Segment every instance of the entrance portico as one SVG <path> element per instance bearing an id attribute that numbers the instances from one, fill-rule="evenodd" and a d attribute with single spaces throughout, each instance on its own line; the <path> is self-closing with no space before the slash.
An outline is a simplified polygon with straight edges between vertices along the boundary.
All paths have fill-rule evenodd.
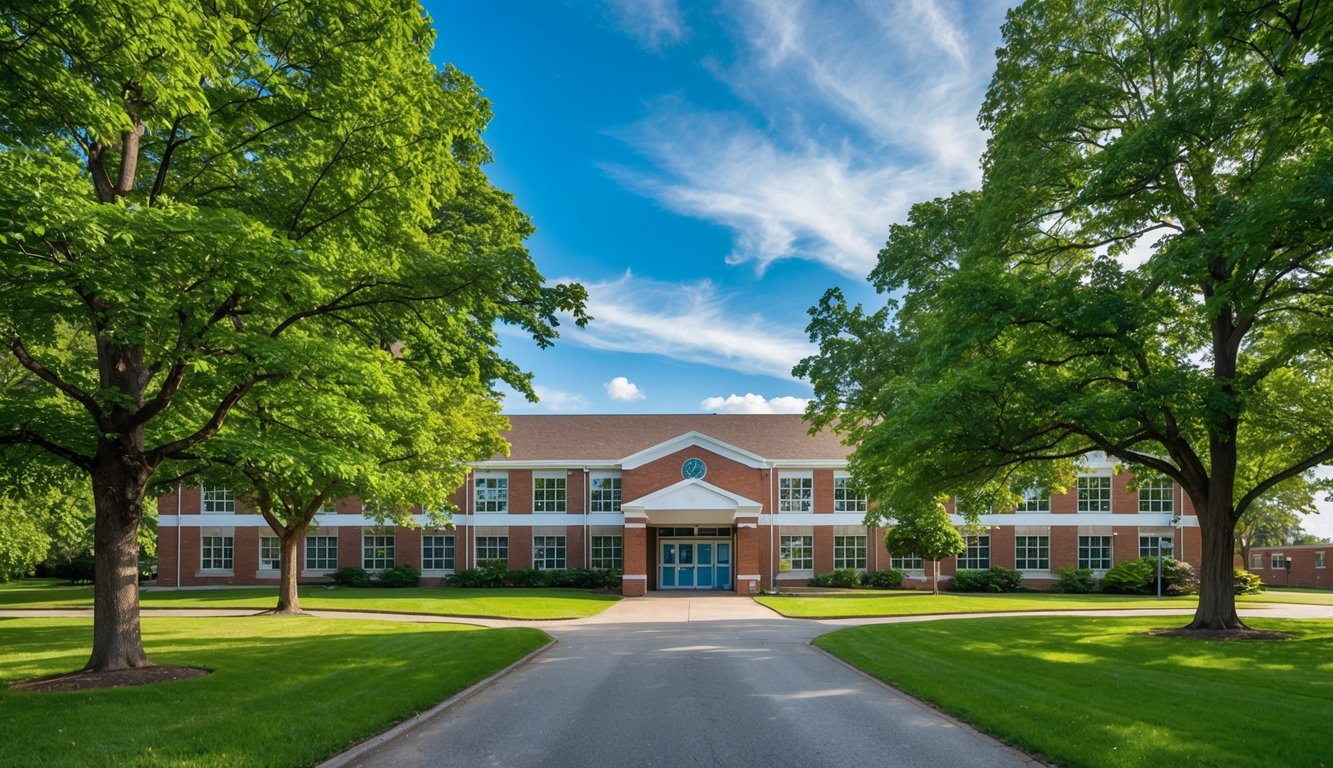
<path id="1" fill-rule="evenodd" d="M 645 594 L 650 586 L 662 590 L 734 590 L 741 594 L 750 594 L 752 582 L 757 580 L 758 552 L 741 550 L 743 546 L 753 551 L 755 543 L 754 531 L 762 508 L 761 503 L 692 477 L 622 505 L 626 530 L 623 593 L 631 596 Z"/>

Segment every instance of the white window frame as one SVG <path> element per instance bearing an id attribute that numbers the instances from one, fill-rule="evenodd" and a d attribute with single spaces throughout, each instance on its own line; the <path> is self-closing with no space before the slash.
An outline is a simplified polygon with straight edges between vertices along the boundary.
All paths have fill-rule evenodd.
<path id="1" fill-rule="evenodd" d="M 473 512 L 480 514 L 507 514 L 509 509 L 508 480 L 508 472 L 475 472 L 473 479 Z"/>
<path id="2" fill-rule="evenodd" d="M 426 572 L 454 572 L 456 562 L 456 542 L 454 534 L 427 533 L 422 535 L 421 542 L 421 571 Z"/>
<path id="3" fill-rule="evenodd" d="M 1023 501 L 1016 506 L 1015 513 L 1050 513 L 1050 495 L 1048 490 L 1040 489 L 1029 489 L 1023 492 Z"/>
<path id="4" fill-rule="evenodd" d="M 200 545 L 200 570 L 207 572 L 231 572 L 234 567 L 234 535 L 206 535 L 201 535 Z"/>
<path id="5" fill-rule="evenodd" d="M 538 570 L 561 570 L 567 568 L 567 537 L 563 535 L 535 535 L 533 539 L 533 567 Z"/>
<path id="6" fill-rule="evenodd" d="M 621 474 L 617 473 L 593 472 L 590 478 L 590 502 L 589 511 L 595 513 L 621 513 L 623 482 Z"/>
<path id="7" fill-rule="evenodd" d="M 813 511 L 813 473 L 804 473 L 780 473 L 778 483 L 778 513 L 809 513 Z"/>
<path id="8" fill-rule="evenodd" d="M 623 569 L 623 535 L 593 535 L 590 539 L 590 567 L 596 569 Z"/>
<path id="9" fill-rule="evenodd" d="M 779 558 L 790 563 L 790 572 L 814 572 L 813 535 L 781 535 L 779 539 Z"/>
<path id="10" fill-rule="evenodd" d="M 1112 501 L 1113 487 L 1112 478 L 1108 475 L 1081 475 L 1076 478 L 1077 502 L 1077 513 L 1112 513 Z"/>
<path id="11" fill-rule="evenodd" d="M 866 513 L 868 509 L 868 498 L 863 491 L 850 475 L 834 475 L 834 512 Z"/>
<path id="12" fill-rule="evenodd" d="M 854 534 L 852 535 L 834 535 L 834 569 L 841 569 L 851 568 L 860 571 L 865 571 L 868 564 L 868 536 Z"/>
<path id="13" fill-rule="evenodd" d="M 1326 568 L 1326 552 L 1323 550 L 1316 550 L 1314 553 L 1314 567 L 1317 569 L 1322 569 Z"/>
<path id="14" fill-rule="evenodd" d="M 391 532 L 386 533 L 362 532 L 362 569 L 373 573 L 396 567 L 396 547 L 395 534 Z"/>
<path id="15" fill-rule="evenodd" d="M 1162 534 L 1140 534 L 1138 552 L 1140 558 L 1147 557 L 1156 557 L 1161 550 L 1160 540 L 1165 536 Z"/>
<path id="16" fill-rule="evenodd" d="M 1173 514 L 1175 489 L 1174 482 L 1168 478 L 1153 478 L 1140 484 L 1138 491 L 1140 513 L 1160 513 Z"/>
<path id="17" fill-rule="evenodd" d="M 474 542 L 474 548 L 475 562 L 478 567 L 491 560 L 502 560 L 508 563 L 509 547 L 509 536 L 476 536 Z"/>
<path id="18" fill-rule="evenodd" d="M 1050 534 L 1015 535 L 1015 569 L 1024 572 L 1050 572 Z"/>
<path id="19" fill-rule="evenodd" d="M 1264 569 L 1264 558 L 1262 553 L 1252 553 L 1250 565 L 1251 570 L 1260 570 Z"/>
<path id="20" fill-rule="evenodd" d="M 258 554 L 258 570 L 265 571 L 280 571 L 281 553 L 281 540 L 275 535 L 261 535 L 259 539 Z M 272 557 L 265 557 L 268 553 Z M 271 550 L 266 553 L 266 549 Z"/>
<path id="21" fill-rule="evenodd" d="M 988 570 L 991 566 L 991 536 L 987 534 L 965 536 L 966 547 L 964 552 L 958 554 L 956 560 L 956 570 Z"/>
<path id="22" fill-rule="evenodd" d="M 562 472 L 534 472 L 532 479 L 532 513 L 565 513 L 568 509 L 568 480 L 567 473 Z"/>
<path id="23" fill-rule="evenodd" d="M 200 490 L 200 514 L 234 514 L 236 510 L 236 501 L 234 491 L 226 486 L 203 486 Z"/>
<path id="24" fill-rule="evenodd" d="M 305 552 L 304 563 L 306 571 L 317 572 L 330 572 L 338 569 L 338 539 L 337 535 L 317 534 L 310 534 L 305 537 Z M 321 563 L 329 563 L 328 556 L 331 543 L 332 563 L 326 565 Z"/>
<path id="25" fill-rule="evenodd" d="M 1089 568 L 1095 571 L 1105 571 L 1110 569 L 1114 564 L 1113 541 L 1114 537 L 1109 535 L 1079 535 L 1078 540 L 1078 555 L 1077 564 L 1079 568 Z"/>
<path id="26" fill-rule="evenodd" d="M 1276 570 L 1285 570 L 1284 553 L 1271 553 L 1270 558 L 1270 568 Z"/>
<path id="27" fill-rule="evenodd" d="M 919 571 L 924 572 L 924 558 L 913 552 L 909 552 L 900 555 L 891 553 L 890 563 L 892 568 L 902 571 L 907 572 Z"/>

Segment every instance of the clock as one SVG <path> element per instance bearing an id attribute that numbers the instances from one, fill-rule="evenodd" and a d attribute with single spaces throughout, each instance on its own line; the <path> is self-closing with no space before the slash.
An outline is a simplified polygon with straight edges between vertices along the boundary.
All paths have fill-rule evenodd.
<path id="1" fill-rule="evenodd" d="M 683 479 L 701 479 L 707 474 L 707 467 L 704 461 L 698 458 L 689 458 L 682 465 L 681 471 Z"/>

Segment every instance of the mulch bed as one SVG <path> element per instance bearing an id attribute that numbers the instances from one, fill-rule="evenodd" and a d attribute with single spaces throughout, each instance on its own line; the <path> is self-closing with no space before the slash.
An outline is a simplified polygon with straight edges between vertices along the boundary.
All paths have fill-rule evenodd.
<path id="1" fill-rule="evenodd" d="M 139 686 L 201 677 L 210 674 L 211 670 L 184 666 L 155 665 L 147 667 L 106 672 L 91 672 L 83 671 L 47 678 L 16 683 L 10 686 L 11 690 L 46 692 L 63 691 L 76 691 L 96 689 Z"/>
<path id="2" fill-rule="evenodd" d="M 1291 633 L 1246 628 L 1219 630 L 1194 630 L 1179 628 L 1175 629 L 1156 629 L 1150 630 L 1146 633 L 1153 636 L 1179 637 L 1192 639 L 1213 640 L 1283 640 L 1292 638 Z"/>

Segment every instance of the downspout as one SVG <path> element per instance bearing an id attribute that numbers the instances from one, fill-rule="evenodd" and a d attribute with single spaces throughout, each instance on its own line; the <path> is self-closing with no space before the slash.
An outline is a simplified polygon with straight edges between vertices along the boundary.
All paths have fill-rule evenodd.
<path id="1" fill-rule="evenodd" d="M 768 510 L 770 518 L 770 553 L 769 564 L 770 588 L 776 593 L 775 565 L 774 567 L 775 558 L 778 554 L 776 547 L 776 511 L 774 507 L 774 491 L 775 473 L 771 465 L 768 469 L 769 474 L 768 493 Z"/>
<path id="2" fill-rule="evenodd" d="M 590 518 L 590 472 L 588 467 L 584 465 L 583 469 L 584 489 L 583 500 L 584 504 L 583 517 L 583 532 L 585 541 L 584 552 L 584 560 L 583 567 L 586 569 L 591 567 L 590 550 L 590 530 L 589 526 Z"/>
<path id="3" fill-rule="evenodd" d="M 182 483 L 178 481 L 176 496 L 176 550 L 175 554 L 176 568 L 175 589 L 179 590 L 181 586 L 181 524 L 182 504 L 181 499 L 183 490 Z"/>
<path id="4" fill-rule="evenodd" d="M 466 520 L 464 542 L 465 551 L 463 560 L 465 568 L 475 567 L 471 565 L 475 543 L 473 511 L 473 501 L 474 487 L 473 470 L 469 469 L 465 475 L 465 490 L 464 507 Z"/>

